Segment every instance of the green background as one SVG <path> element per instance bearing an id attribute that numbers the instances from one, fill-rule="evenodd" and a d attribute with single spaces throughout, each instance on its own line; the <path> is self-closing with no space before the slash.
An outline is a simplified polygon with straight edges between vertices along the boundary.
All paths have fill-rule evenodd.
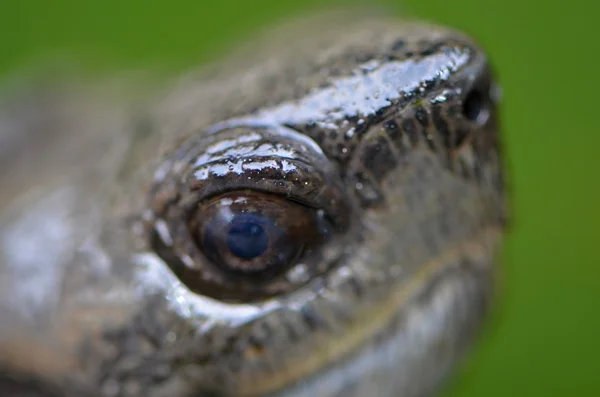
<path id="1" fill-rule="evenodd" d="M 400 8 L 396 2 L 386 1 L 395 8 L 407 9 L 419 16 L 463 29 L 477 38 L 491 54 L 504 90 L 503 122 L 513 195 L 514 220 L 504 260 L 504 291 L 501 304 L 478 347 L 447 392 L 453 396 L 600 396 L 600 318 L 597 313 L 600 296 L 600 186 L 600 137 L 598 126 L 600 28 L 599 2 L 579 0 L 568 1 L 405 0 Z M 130 1 L 117 0 L 89 1 L 46 0 L 42 1 L 2 1 L 0 5 L 0 74 L 28 66 L 57 53 L 74 54 L 97 67 L 106 69 L 157 66 L 177 71 L 211 57 L 227 44 L 240 39 L 266 23 L 323 1 L 248 0 Z"/>

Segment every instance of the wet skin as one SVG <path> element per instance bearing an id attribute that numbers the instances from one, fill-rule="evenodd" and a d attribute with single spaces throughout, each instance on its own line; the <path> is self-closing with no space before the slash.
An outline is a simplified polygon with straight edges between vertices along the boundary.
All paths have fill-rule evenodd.
<path id="1" fill-rule="evenodd" d="M 0 389 L 27 396 L 300 396 L 427 396 L 437 390 L 477 332 L 493 292 L 495 264 L 500 245 L 505 213 L 497 120 L 497 91 L 485 52 L 467 36 L 447 28 L 383 17 L 330 14 L 264 34 L 262 43 L 243 49 L 210 69 L 179 79 L 148 101 L 120 80 L 109 85 L 71 82 L 41 84 L 8 91 L 0 110 L 1 150 L 0 243 Z"/>

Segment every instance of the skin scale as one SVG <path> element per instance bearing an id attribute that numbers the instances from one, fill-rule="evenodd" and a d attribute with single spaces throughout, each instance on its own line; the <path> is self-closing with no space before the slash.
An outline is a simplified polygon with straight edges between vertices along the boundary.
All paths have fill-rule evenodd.
<path id="1" fill-rule="evenodd" d="M 275 28 L 221 62 L 178 80 L 149 101 L 121 80 L 100 84 L 65 81 L 18 87 L 5 96 L 0 117 L 0 138 L 14 149 L 2 152 L 0 308 L 0 389 L 24 396 L 429 396 L 437 390 L 477 332 L 493 293 L 495 263 L 504 226 L 505 208 L 496 110 L 497 90 L 484 52 L 469 38 L 454 30 L 370 13 L 330 12 Z M 333 240 L 314 250 L 314 256 L 289 269 L 275 282 L 248 283 L 220 297 L 211 283 L 188 287 L 177 278 L 204 266 L 201 256 L 181 231 L 183 203 L 209 190 L 213 195 L 238 188 L 263 190 L 285 198 L 310 194 L 310 189 L 272 191 L 288 176 L 280 160 L 294 149 L 305 154 L 305 163 L 314 165 L 309 188 L 322 175 L 329 194 L 315 195 L 320 209 L 340 222 Z M 219 164 L 232 164 L 241 158 L 244 144 L 256 140 L 281 148 L 264 156 L 278 166 L 258 166 L 257 177 L 240 178 L 231 169 L 216 177 Z M 256 160 L 256 147 L 247 156 Z"/>

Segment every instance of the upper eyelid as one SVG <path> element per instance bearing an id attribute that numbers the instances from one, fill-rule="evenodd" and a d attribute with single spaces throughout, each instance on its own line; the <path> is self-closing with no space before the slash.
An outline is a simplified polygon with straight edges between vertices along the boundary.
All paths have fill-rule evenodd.
<path id="1" fill-rule="evenodd" d="M 235 128 L 226 128 L 215 131 L 210 130 L 185 143 L 172 154 L 155 178 L 150 194 L 151 201 L 159 205 L 151 205 L 158 218 L 165 208 L 163 198 L 169 196 L 174 200 L 185 204 L 189 211 L 198 202 L 223 193 L 243 189 L 248 189 L 281 195 L 289 199 L 317 209 L 324 209 L 342 228 L 349 208 L 340 175 L 336 167 L 323 153 L 316 142 L 302 133 L 283 127 L 246 122 L 243 124 L 235 124 Z M 182 198 L 182 195 L 192 195 L 190 199 Z M 179 196 L 174 195 L 174 191 L 179 191 Z"/>
<path id="2" fill-rule="evenodd" d="M 320 156 L 324 157 L 324 153 L 321 147 L 310 137 L 278 122 L 272 122 L 267 119 L 263 119 L 250 117 L 244 118 L 234 119 L 214 124 L 205 131 L 205 135 L 213 135 L 222 130 L 243 127 L 248 128 L 269 130 L 282 137 L 292 139 L 301 143 L 306 147 L 316 153 Z"/>

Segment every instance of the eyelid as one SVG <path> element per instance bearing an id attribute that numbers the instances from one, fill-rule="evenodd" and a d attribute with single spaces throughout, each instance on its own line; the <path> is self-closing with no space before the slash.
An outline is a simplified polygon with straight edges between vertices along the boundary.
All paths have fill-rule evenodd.
<path id="1" fill-rule="evenodd" d="M 345 229 L 347 225 L 347 215 L 350 207 L 345 196 L 340 175 L 335 165 L 326 158 L 322 152 L 314 150 L 316 143 L 304 135 L 301 142 L 295 139 L 300 134 L 294 131 L 282 135 L 279 128 L 266 126 L 258 127 L 237 126 L 202 136 L 189 142 L 187 150 L 180 150 L 174 157 L 167 169 L 161 169 L 161 180 L 156 182 L 152 196 L 157 205 L 152 205 L 157 215 L 166 212 L 170 201 L 176 200 L 184 212 L 192 210 L 198 202 L 224 193 L 246 189 L 278 195 L 306 206 L 324 211 L 338 229 Z M 305 140 L 310 140 L 314 145 L 305 145 Z M 179 197 L 174 197 L 174 191 L 179 192 Z M 170 195 L 172 200 L 163 200 Z M 171 183 L 163 183 L 168 179 Z"/>
<path id="2" fill-rule="evenodd" d="M 241 127 L 256 129 L 266 129 L 279 136 L 288 138 L 297 141 L 314 152 L 325 158 L 324 152 L 318 144 L 310 137 L 284 125 L 277 123 L 270 123 L 263 120 L 257 120 L 250 118 L 239 118 L 215 124 L 204 133 L 207 135 L 213 135 L 225 129 L 229 129 Z"/>

